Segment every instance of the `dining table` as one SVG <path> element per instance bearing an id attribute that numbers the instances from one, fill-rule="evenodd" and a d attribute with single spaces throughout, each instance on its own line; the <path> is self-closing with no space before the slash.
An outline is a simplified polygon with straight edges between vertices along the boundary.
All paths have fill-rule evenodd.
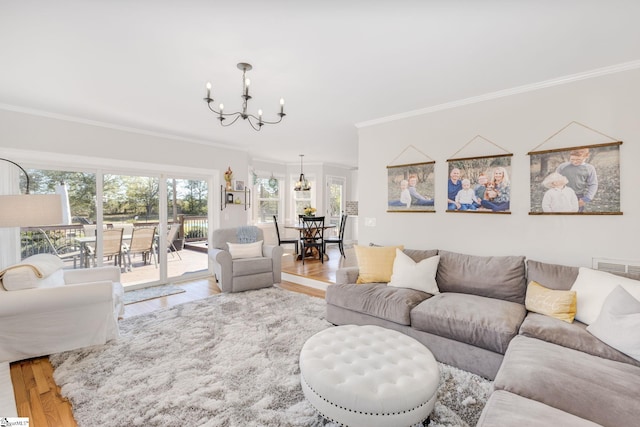
<path id="1" fill-rule="evenodd" d="M 295 223 L 291 224 L 285 224 L 284 227 L 286 229 L 293 229 L 298 230 L 301 241 L 305 232 L 310 234 L 314 234 L 313 229 L 305 229 L 301 223 Z M 313 247 L 309 247 L 304 256 L 305 258 L 314 257 Z M 328 224 L 324 223 L 323 230 L 331 229 L 336 228 L 336 224 Z M 303 254 L 299 253 L 296 259 L 298 260 L 302 260 Z M 326 260 L 330 259 L 326 253 L 324 255 Z"/>

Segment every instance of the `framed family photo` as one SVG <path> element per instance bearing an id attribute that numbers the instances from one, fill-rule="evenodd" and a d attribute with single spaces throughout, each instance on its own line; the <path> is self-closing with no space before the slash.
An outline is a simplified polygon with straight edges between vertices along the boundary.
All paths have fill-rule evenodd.
<path id="1" fill-rule="evenodd" d="M 388 196 L 388 205 L 387 212 L 435 212 L 434 199 L 434 168 L 435 162 L 427 162 L 392 166 L 387 166 L 388 176 L 387 180 Z"/>
<path id="2" fill-rule="evenodd" d="M 234 181 L 234 185 L 233 187 L 234 191 L 244 191 L 245 189 L 245 185 L 244 181 L 240 180 L 236 180 Z"/>
<path id="3" fill-rule="evenodd" d="M 530 157 L 530 214 L 605 214 L 609 215 L 622 214 L 620 210 L 620 147 L 622 141 L 602 144 L 556 149 L 529 153 Z"/>
<path id="4" fill-rule="evenodd" d="M 510 213 L 511 187 L 511 154 L 504 155 L 476 157 L 474 158 L 452 159 L 448 161 L 449 176 L 447 182 L 447 212 L 484 213 L 495 213 L 506 214 Z"/>

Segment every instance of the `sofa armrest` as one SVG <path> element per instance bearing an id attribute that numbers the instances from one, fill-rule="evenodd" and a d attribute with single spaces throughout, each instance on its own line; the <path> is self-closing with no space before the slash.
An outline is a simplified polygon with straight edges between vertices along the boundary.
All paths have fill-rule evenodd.
<path id="1" fill-rule="evenodd" d="M 72 270 L 65 270 L 64 274 L 65 284 L 67 285 L 87 283 L 102 281 L 121 282 L 121 271 L 119 267 L 113 266 L 106 266 L 102 267 Z"/>
<path id="2" fill-rule="evenodd" d="M 283 249 L 281 246 L 277 245 L 263 245 L 263 247 L 262 252 L 264 257 L 276 259 L 277 258 L 281 258 L 283 254 Z"/>
<path id="3" fill-rule="evenodd" d="M 2 292 L 0 298 L 0 362 L 21 360 L 104 343 L 119 336 L 117 319 L 114 312 L 114 304 L 113 281 L 102 281 L 94 283 Z"/>
<path id="4" fill-rule="evenodd" d="M 3 292 L 0 298 L 0 323 L 2 323 L 1 319 L 13 316 L 20 316 L 26 312 L 37 313 L 58 312 L 68 310 L 74 311 L 77 307 L 93 304 L 97 301 L 113 301 L 113 286 L 111 281 L 96 281 L 87 286 L 83 284 L 45 288 L 40 288 L 17 291 L 9 291 Z"/>
<path id="5" fill-rule="evenodd" d="M 223 292 L 232 292 L 232 258 L 230 252 L 222 249 L 212 248 L 209 251 L 209 256 L 213 262 L 214 272 L 220 288 Z"/>
<path id="6" fill-rule="evenodd" d="M 281 283 L 281 272 L 282 258 L 284 251 L 282 247 L 278 245 L 263 245 L 263 256 L 272 259 L 273 277 L 274 283 Z"/>
<path id="7" fill-rule="evenodd" d="M 359 267 L 345 267 L 337 270 L 336 273 L 336 284 L 343 284 L 356 283 L 359 275 Z"/>

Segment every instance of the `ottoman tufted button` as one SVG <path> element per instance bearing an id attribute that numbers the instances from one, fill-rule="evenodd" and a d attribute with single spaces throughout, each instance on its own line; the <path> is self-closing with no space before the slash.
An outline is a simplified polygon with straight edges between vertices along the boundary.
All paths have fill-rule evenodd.
<path id="1" fill-rule="evenodd" d="M 427 419 L 435 404 L 435 396 L 439 381 L 439 369 L 436 360 L 427 348 L 415 340 L 401 333 L 372 325 L 364 326 L 347 325 L 327 329 L 309 338 L 302 348 L 300 356 L 301 384 L 306 398 L 325 417 L 343 425 L 375 427 L 380 426 L 409 426 Z"/>

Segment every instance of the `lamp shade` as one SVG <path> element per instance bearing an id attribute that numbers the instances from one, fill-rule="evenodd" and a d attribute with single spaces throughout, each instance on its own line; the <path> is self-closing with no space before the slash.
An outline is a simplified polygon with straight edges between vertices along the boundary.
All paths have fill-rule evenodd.
<path id="1" fill-rule="evenodd" d="M 22 227 L 35 226 L 58 225 L 63 223 L 62 210 L 62 200 L 60 195 L 56 194 L 24 194 L 20 195 L 0 195 L 0 227 Z"/>

